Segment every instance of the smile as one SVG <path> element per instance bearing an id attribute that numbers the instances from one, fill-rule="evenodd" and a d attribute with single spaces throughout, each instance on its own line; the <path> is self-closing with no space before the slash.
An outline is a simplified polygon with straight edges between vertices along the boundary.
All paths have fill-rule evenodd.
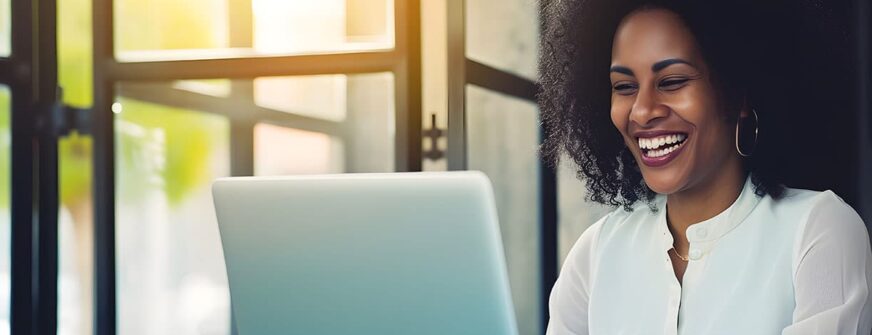
<path id="1" fill-rule="evenodd" d="M 642 154 L 641 156 L 643 164 L 654 167 L 664 165 L 679 155 L 687 139 L 687 135 L 683 133 L 674 133 L 670 134 L 666 134 L 653 137 L 638 137 L 638 143 Z"/>

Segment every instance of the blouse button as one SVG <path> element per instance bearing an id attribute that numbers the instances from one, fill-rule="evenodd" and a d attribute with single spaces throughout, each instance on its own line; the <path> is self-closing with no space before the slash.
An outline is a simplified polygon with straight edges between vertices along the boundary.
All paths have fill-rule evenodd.
<path id="1" fill-rule="evenodd" d="M 701 250 L 697 249 L 692 249 L 689 254 L 689 258 L 693 260 L 697 260 L 701 258 L 702 254 Z"/>

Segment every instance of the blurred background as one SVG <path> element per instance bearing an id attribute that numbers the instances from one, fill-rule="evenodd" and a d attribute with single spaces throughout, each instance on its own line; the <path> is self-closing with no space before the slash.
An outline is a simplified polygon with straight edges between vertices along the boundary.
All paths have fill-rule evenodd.
<path id="1" fill-rule="evenodd" d="M 521 334 L 542 334 L 547 320 L 547 296 L 565 254 L 584 229 L 611 209 L 584 201 L 584 187 L 569 164 L 552 171 L 536 158 L 542 136 L 535 102 L 540 3 L 531 0 L 0 0 L 0 334 L 234 334 L 221 246 L 210 193 L 211 180 L 226 176 L 482 169 L 494 183 L 516 313 Z M 831 13 L 849 27 L 851 61 L 850 110 L 831 122 L 841 130 L 835 140 L 851 150 L 814 154 L 822 162 L 813 170 L 818 185 L 831 185 L 872 223 L 872 121 L 870 117 L 869 2 L 859 0 L 842 4 Z"/>

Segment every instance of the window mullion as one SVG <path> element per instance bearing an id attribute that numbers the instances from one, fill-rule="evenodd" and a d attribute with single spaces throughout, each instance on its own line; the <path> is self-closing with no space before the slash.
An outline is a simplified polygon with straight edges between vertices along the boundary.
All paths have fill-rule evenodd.
<path id="1" fill-rule="evenodd" d="M 94 335 L 114 335 L 117 331 L 115 228 L 115 159 L 114 118 L 110 108 L 115 99 L 115 85 L 109 78 L 106 65 L 114 61 L 114 23 L 113 0 L 93 0 L 92 6 L 93 56 L 94 105 L 92 118 L 93 128 L 94 238 L 94 288 L 95 292 L 94 305 Z"/>
<path id="2" fill-rule="evenodd" d="M 57 310 L 58 256 L 57 252 L 58 206 L 59 202 L 57 148 L 58 134 L 54 126 L 53 112 L 57 105 L 56 6 L 55 0 L 12 1 L 12 58 L 3 62 L 3 76 L 12 83 L 12 108 L 11 119 L 12 141 L 12 200 L 11 256 L 12 260 L 10 321 L 12 334 L 55 334 L 57 327 Z"/>
<path id="3" fill-rule="evenodd" d="M 394 95 L 395 101 L 395 171 L 421 171 L 422 139 L 421 127 L 422 119 L 421 39 L 420 0 L 396 0 L 394 10 L 394 16 L 396 40 L 396 48 L 399 60 L 393 70 L 395 75 Z"/>
<path id="4" fill-rule="evenodd" d="M 1 78 L 8 83 L 10 81 L 12 73 L 12 62 L 7 58 L 0 58 L 0 78 Z"/>
<path id="5" fill-rule="evenodd" d="M 230 136 L 231 176 L 250 176 L 254 175 L 254 122 L 238 121 L 231 121 L 230 128 Z"/>
<path id="6" fill-rule="evenodd" d="M 447 162 L 449 170 L 463 170 L 467 169 L 466 148 L 466 119 L 465 115 L 466 87 L 467 82 L 465 66 L 466 66 L 465 30 L 465 0 L 447 0 L 447 40 L 448 57 L 447 61 L 448 79 L 448 109 Z"/>
<path id="7" fill-rule="evenodd" d="M 117 81 L 154 81 L 227 78 L 232 79 L 268 76 L 289 76 L 346 73 L 347 74 L 382 72 L 392 71 L 395 65 L 401 61 L 396 51 L 384 51 L 382 52 L 370 52 L 293 56 L 257 57 L 186 60 L 135 62 L 124 62 L 106 61 L 106 72 L 110 79 Z"/>
<path id="8" fill-rule="evenodd" d="M 529 101 L 536 102 L 536 85 L 533 81 L 505 71 L 500 70 L 473 60 L 466 59 L 465 68 L 467 83 Z"/>

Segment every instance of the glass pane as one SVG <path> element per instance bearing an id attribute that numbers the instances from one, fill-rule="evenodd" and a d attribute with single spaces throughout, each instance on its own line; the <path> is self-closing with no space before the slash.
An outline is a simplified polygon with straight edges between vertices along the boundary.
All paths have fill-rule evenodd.
<path id="1" fill-rule="evenodd" d="M 92 138 L 74 133 L 59 140 L 59 167 L 60 197 L 58 247 L 59 266 L 58 289 L 58 334 L 92 334 L 93 288 L 93 240 L 93 221 L 92 172 Z"/>
<path id="2" fill-rule="evenodd" d="M 532 80 L 537 79 L 538 29 L 538 1 L 524 0 L 466 0 L 466 49 L 467 57 L 498 69 L 513 73 Z"/>
<path id="3" fill-rule="evenodd" d="M 346 117 L 348 79 L 347 75 L 317 75 L 313 76 L 283 77 L 274 77 L 258 78 L 254 80 L 255 94 L 255 103 L 260 106 L 284 112 L 339 122 L 344 121 Z"/>
<path id="4" fill-rule="evenodd" d="M 258 175 L 304 173 L 349 172 L 389 172 L 394 170 L 395 113 L 394 98 L 394 81 L 392 73 L 375 73 L 370 74 L 281 77 L 257 78 L 254 82 L 254 102 L 261 107 L 318 120 L 328 131 L 306 128 L 311 126 L 311 122 L 296 124 L 292 121 L 273 120 L 289 128 L 261 125 L 255 128 L 255 170 Z M 319 150 L 311 150 L 301 144 L 317 146 Z M 285 145 L 275 145 L 276 141 Z"/>
<path id="5" fill-rule="evenodd" d="M 11 265 L 11 242 L 10 238 L 11 230 L 11 204 L 10 200 L 11 186 L 11 176 L 10 172 L 11 166 L 11 139 L 10 118 L 11 100 L 10 92 L 7 86 L 0 84 L 0 334 L 10 334 L 10 325 L 9 321 L 10 313 L 11 279 L 10 275 Z"/>
<path id="6" fill-rule="evenodd" d="M 326 134 L 276 126 L 268 124 L 257 124 L 254 129 L 255 139 L 255 175 L 321 174 L 332 173 L 342 173 L 344 166 L 344 149 L 340 140 Z"/>
<path id="7" fill-rule="evenodd" d="M 226 97 L 230 95 L 232 89 L 231 84 L 231 80 L 227 79 L 210 79 L 206 80 L 182 80 L 174 81 L 172 86 L 173 88 L 216 97 Z"/>
<path id="8" fill-rule="evenodd" d="M 92 38 L 91 11 L 92 5 L 92 0 L 58 0 L 57 5 L 57 17 L 58 79 L 60 85 L 63 89 L 63 102 L 68 105 L 83 108 L 89 108 L 93 102 Z"/>
<path id="9" fill-rule="evenodd" d="M 540 245 L 539 228 L 540 224 L 539 163 L 537 152 L 539 134 L 536 104 L 503 95 L 471 85 L 466 90 L 467 109 L 466 113 L 467 125 L 468 164 L 470 170 L 480 170 L 486 173 L 493 183 L 513 298 L 520 334 L 528 335 L 541 334 L 540 272 Z"/>
<path id="10" fill-rule="evenodd" d="M 230 175 L 230 123 L 227 118 L 204 112 L 123 97 L 112 107 L 116 114 L 116 233 L 118 334 L 230 334 L 230 302 L 222 250 L 211 198 L 210 185 L 215 178 Z M 119 92 L 125 92 L 123 83 Z"/>
<path id="11" fill-rule="evenodd" d="M 558 206 L 558 264 L 562 265 L 566 256 L 581 234 L 591 225 L 611 211 L 613 208 L 586 200 L 587 193 L 585 183 L 577 178 L 577 169 L 567 156 L 563 156 L 557 174 Z"/>
<path id="12" fill-rule="evenodd" d="M 11 19 L 10 15 L 11 9 L 11 5 L 10 0 L 0 0 L 0 57 L 7 57 L 10 55 L 11 45 Z"/>
<path id="13" fill-rule="evenodd" d="M 93 334 L 94 288 L 93 284 L 94 262 L 94 230 L 93 199 L 91 191 L 93 148 L 90 136 L 75 133 L 58 140 L 58 162 L 60 189 L 60 203 L 58 225 L 58 334 L 68 335 L 77 334 Z M 57 2 L 58 66 L 58 80 L 63 88 L 63 104 L 81 108 L 89 108 L 93 100 L 92 88 L 93 74 L 91 63 L 91 0 L 65 0 Z"/>
<path id="14" fill-rule="evenodd" d="M 115 34 L 116 56 L 122 60 L 188 59 L 269 54 L 291 54 L 390 49 L 394 44 L 393 0 L 262 0 L 240 1 L 212 0 L 115 0 Z"/>

